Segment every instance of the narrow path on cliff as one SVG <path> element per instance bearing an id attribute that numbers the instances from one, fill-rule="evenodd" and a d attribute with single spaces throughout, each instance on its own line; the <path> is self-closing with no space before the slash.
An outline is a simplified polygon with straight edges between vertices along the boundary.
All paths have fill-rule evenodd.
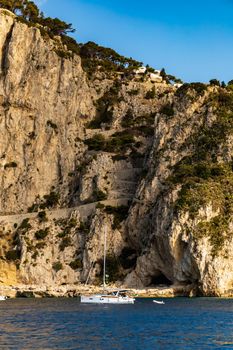
<path id="1" fill-rule="evenodd" d="M 74 207 L 68 208 L 63 208 L 51 210 L 46 211 L 47 218 L 51 220 L 56 219 L 62 218 L 66 218 L 70 216 L 72 212 L 77 211 L 79 212 L 81 220 L 82 219 L 84 219 L 88 217 L 96 208 L 97 204 L 102 204 L 106 206 L 123 206 L 121 205 L 127 206 L 128 202 L 132 200 L 132 196 L 128 198 L 124 198 L 108 200 L 86 204 Z M 34 212 L 32 213 L 28 213 L 8 215 L 0 216 L 0 222 L 4 222 L 4 221 L 8 223 L 13 224 L 17 223 L 18 224 L 22 221 L 27 218 L 32 219 L 37 217 L 38 216 L 38 212 Z"/>

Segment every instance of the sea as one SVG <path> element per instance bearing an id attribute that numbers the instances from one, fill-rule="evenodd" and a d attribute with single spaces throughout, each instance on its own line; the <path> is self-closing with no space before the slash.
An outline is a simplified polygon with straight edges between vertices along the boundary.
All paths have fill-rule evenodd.
<path id="1" fill-rule="evenodd" d="M 43 350 L 54 349 L 74 350 L 78 349 L 87 350 L 149 350 L 196 349 L 200 350 L 211 349 L 233 349 L 233 299 L 201 298 L 183 298 L 163 299 L 166 304 L 162 305 L 153 303 L 153 299 L 136 299 L 135 305 L 90 305 L 80 304 L 79 298 L 69 299 L 59 298 L 55 299 L 10 299 L 0 302 L 0 350 L 25 350 L 38 349 Z"/>

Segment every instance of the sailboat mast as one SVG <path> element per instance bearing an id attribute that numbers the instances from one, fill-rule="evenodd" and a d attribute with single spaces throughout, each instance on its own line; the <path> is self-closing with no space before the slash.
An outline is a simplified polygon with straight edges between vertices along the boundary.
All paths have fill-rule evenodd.
<path id="1" fill-rule="evenodd" d="M 103 286 L 105 289 L 106 285 L 105 277 L 106 275 L 106 243 L 107 245 L 106 236 L 106 225 L 104 228 L 104 257 L 103 272 Z"/>

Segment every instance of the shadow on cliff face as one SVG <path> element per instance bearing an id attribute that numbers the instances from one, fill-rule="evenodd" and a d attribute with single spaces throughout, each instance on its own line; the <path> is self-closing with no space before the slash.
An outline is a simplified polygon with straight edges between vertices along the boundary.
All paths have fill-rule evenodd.
<path id="1" fill-rule="evenodd" d="M 170 286 L 174 283 L 168 279 L 161 271 L 158 275 L 158 273 L 155 275 L 151 277 L 150 285 L 148 286 L 153 287 L 151 286 L 155 287 L 163 285 L 164 286 Z"/>

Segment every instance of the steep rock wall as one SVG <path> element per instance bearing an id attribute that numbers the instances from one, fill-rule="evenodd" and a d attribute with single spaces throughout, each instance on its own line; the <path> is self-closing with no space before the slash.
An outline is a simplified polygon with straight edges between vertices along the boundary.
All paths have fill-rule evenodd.
<path id="1" fill-rule="evenodd" d="M 220 91 L 216 88 L 210 87 L 201 96 L 191 90 L 191 100 L 186 96 L 174 96 L 174 114 L 169 117 L 163 114 L 158 114 L 155 123 L 155 137 L 148 164 L 149 172 L 139 187 L 136 196 L 138 200 L 133 203 L 127 222 L 128 231 L 132 241 L 139 251 L 136 269 L 128 275 L 125 282 L 129 286 L 141 286 L 156 283 L 162 279 L 175 284 L 191 284 L 195 285 L 199 294 L 212 295 L 232 295 L 233 277 L 232 232 L 232 215 L 224 214 L 225 226 L 221 226 L 219 215 L 223 211 L 221 199 L 222 191 L 225 192 L 225 196 L 231 196 L 232 184 L 227 179 L 231 174 L 231 165 L 224 175 L 229 185 L 226 192 L 224 181 L 216 184 L 215 175 L 209 177 L 205 173 L 187 183 L 189 187 L 183 185 L 181 179 L 192 177 L 192 170 L 195 166 L 209 171 L 212 165 L 220 169 L 232 159 L 231 132 L 230 124 L 227 125 L 227 138 L 222 137 L 218 144 L 216 131 L 221 129 L 221 124 L 217 122 L 219 111 L 219 106 L 212 103 L 213 96 L 229 96 L 229 92 Z M 209 148 L 204 150 L 204 158 L 201 153 L 206 141 L 205 136 L 213 138 L 216 149 Z M 192 193 L 191 202 L 181 202 L 186 200 L 185 195 Z M 193 182 L 197 181 L 196 189 L 192 190 Z M 195 165 L 196 157 L 202 159 Z M 189 161 L 180 167 L 184 159 Z M 225 111 L 226 115 L 231 113 L 231 107 L 229 111 Z M 177 173 L 181 168 L 183 173 Z M 177 184 L 175 176 L 179 179 Z M 207 230 L 201 230 L 208 226 Z"/>
<path id="2" fill-rule="evenodd" d="M 42 197 L 50 192 L 52 187 L 60 189 L 64 205 L 68 198 L 69 178 L 68 174 L 76 169 L 84 150 L 83 144 L 78 141 L 83 132 L 83 126 L 86 118 L 91 118 L 94 114 L 92 96 L 86 82 L 85 75 L 82 70 L 79 57 L 69 60 L 62 59 L 55 52 L 54 42 L 43 38 L 38 28 L 30 28 L 7 15 L 1 15 L 0 20 L 1 29 L 0 40 L 1 55 L 0 60 L 0 127 L 1 131 L 0 158 L 1 185 L 0 194 L 0 213 L 11 213 L 26 212 L 38 196 Z"/>
<path id="3" fill-rule="evenodd" d="M 61 44 L 58 37 L 52 40 L 42 36 L 38 28 L 30 28 L 8 13 L 0 10 L 0 135 L 0 192 L 1 234 L 0 239 L 2 264 L 0 268 L 1 284 L 22 283 L 50 286 L 88 281 L 95 284 L 101 284 L 104 230 L 107 229 L 109 274 L 111 281 L 135 287 L 154 286 L 171 284 L 192 285 L 198 294 L 215 295 L 232 295 L 233 284 L 232 247 L 232 225 L 228 210 L 227 223 L 222 224 L 224 197 L 231 197 L 231 178 L 218 167 L 230 166 L 232 158 L 232 138 L 229 133 L 215 145 L 214 139 L 218 141 L 219 133 L 209 133 L 218 119 L 218 106 L 226 101 L 231 92 L 218 88 L 195 85 L 183 90 L 166 84 L 153 84 L 146 78 L 125 78 L 99 71 L 89 81 L 82 67 L 79 55 L 68 59 L 57 55 L 57 49 Z M 220 175 L 212 175 L 205 179 L 199 175 L 192 176 L 201 183 L 193 192 L 193 204 L 198 203 L 195 210 L 185 197 L 185 207 L 180 205 L 187 172 L 194 170 L 196 145 L 202 144 L 201 137 L 211 136 L 210 153 L 215 162 L 203 160 L 205 172 L 209 165 L 213 171 L 215 164 Z M 222 230 L 217 230 L 217 236 L 205 229 L 221 216 Z M 203 203 L 197 195 L 200 186 L 202 191 Z M 148 93 L 153 88 L 154 97 L 148 97 Z M 181 168 L 182 161 L 192 159 Z M 227 193 L 222 193 L 225 181 Z"/>

